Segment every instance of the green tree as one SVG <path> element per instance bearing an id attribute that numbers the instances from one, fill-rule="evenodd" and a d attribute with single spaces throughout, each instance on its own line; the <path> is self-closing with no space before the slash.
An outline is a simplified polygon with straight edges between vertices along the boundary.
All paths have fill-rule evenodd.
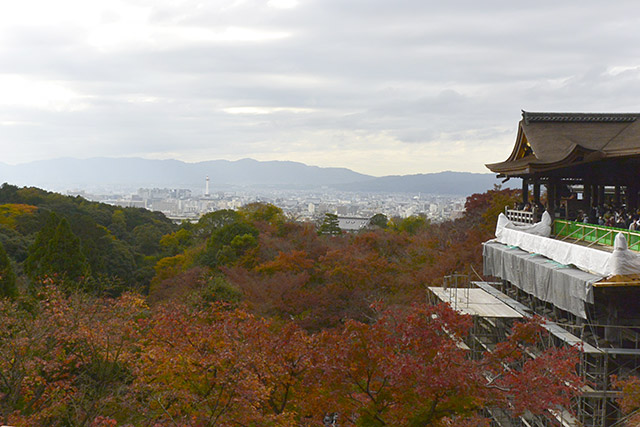
<path id="1" fill-rule="evenodd" d="M 126 216 L 123 210 L 117 210 L 112 213 L 111 219 L 111 223 L 109 229 L 117 238 L 122 239 L 126 236 L 127 231 Z"/>
<path id="2" fill-rule="evenodd" d="M 136 263 L 130 247 L 123 242 L 115 239 L 114 241 L 110 242 L 108 254 L 105 258 L 105 264 L 104 266 L 105 274 L 116 277 L 126 282 L 131 282 L 133 279 L 133 274 L 136 269 Z"/>
<path id="3" fill-rule="evenodd" d="M 185 250 L 191 244 L 192 238 L 192 233 L 184 227 L 172 233 L 167 234 L 162 237 L 159 242 L 164 251 L 171 256 L 176 255 L 181 252 Z"/>
<path id="4" fill-rule="evenodd" d="M 219 229 L 226 225 L 238 222 L 241 218 L 240 214 L 233 210 L 226 209 L 208 213 L 202 216 L 193 228 L 192 232 L 194 236 L 208 238 L 214 231 Z"/>
<path id="5" fill-rule="evenodd" d="M 42 264 L 48 250 L 48 246 L 55 233 L 57 227 L 60 221 L 58 217 L 55 213 L 51 212 L 47 218 L 46 222 L 37 234 L 34 243 L 29 247 L 27 259 L 25 260 L 24 267 L 25 272 L 33 279 L 41 274 L 44 268 Z"/>
<path id="6" fill-rule="evenodd" d="M 370 223 L 372 226 L 376 226 L 380 228 L 385 229 L 388 227 L 388 219 L 386 215 L 379 213 L 377 214 L 376 214 L 370 219 Z"/>
<path id="7" fill-rule="evenodd" d="M 412 235 L 416 234 L 420 230 L 425 228 L 429 225 L 429 221 L 425 217 L 421 215 L 413 215 L 404 219 L 399 223 L 397 227 L 399 231 L 404 231 Z"/>
<path id="8" fill-rule="evenodd" d="M 256 202 L 257 203 L 251 203 L 243 206 L 239 209 L 239 213 L 249 222 L 264 221 L 274 225 L 281 224 L 286 221 L 286 217 L 281 209 L 273 204 Z"/>
<path id="9" fill-rule="evenodd" d="M 341 228 L 340 230 L 339 225 L 338 216 L 334 214 L 329 213 L 325 213 L 325 215 L 322 221 L 319 226 L 318 230 L 318 234 L 334 235 L 338 235 L 342 233 Z"/>
<path id="10" fill-rule="evenodd" d="M 79 238 L 73 233 L 66 219 L 59 220 L 52 212 L 45 226 L 38 234 L 35 242 L 29 250 L 30 254 L 25 263 L 25 269 L 30 277 L 57 276 L 62 279 L 77 280 L 89 274 L 90 270 L 85 256 L 82 250 Z"/>
<path id="11" fill-rule="evenodd" d="M 76 280 L 89 274 L 89 269 L 87 261 L 80 244 L 80 240 L 72 231 L 67 220 L 62 218 L 52 238 L 49 242 L 43 265 L 43 274 L 52 275 L 60 275 L 67 279 Z"/>
<path id="12" fill-rule="evenodd" d="M 224 276 L 217 275 L 210 278 L 204 287 L 194 294 L 194 302 L 203 306 L 216 302 L 221 302 L 236 306 L 241 301 L 243 296 L 241 291 L 234 285 L 227 280 Z"/>
<path id="13" fill-rule="evenodd" d="M 211 267 L 215 267 L 224 264 L 229 264 L 235 261 L 249 249 L 256 246 L 259 233 L 258 229 L 249 224 L 241 222 L 238 222 L 226 225 L 214 232 L 207 243 L 207 247 L 203 256 L 203 263 Z"/>
<path id="14" fill-rule="evenodd" d="M 14 260 L 19 263 L 24 262 L 27 257 L 27 251 L 35 236 L 25 236 L 15 230 L 1 226 L 0 227 L 0 242 L 4 247 L 8 255 Z"/>
<path id="15" fill-rule="evenodd" d="M 15 297 L 17 294 L 16 279 L 15 274 L 12 267 L 11 262 L 2 244 L 0 244 L 0 297 Z"/>
<path id="16" fill-rule="evenodd" d="M 154 224 L 144 224 L 138 226 L 133 229 L 133 233 L 135 240 L 137 249 L 145 255 L 154 255 L 161 251 L 160 240 L 164 233 Z"/>

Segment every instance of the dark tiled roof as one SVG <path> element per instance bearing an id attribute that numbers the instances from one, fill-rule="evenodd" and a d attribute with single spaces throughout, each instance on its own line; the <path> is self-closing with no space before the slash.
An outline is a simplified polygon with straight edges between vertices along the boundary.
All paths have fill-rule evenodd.
<path id="1" fill-rule="evenodd" d="M 640 158 L 640 113 L 575 113 L 529 112 L 523 111 L 514 148 L 508 159 L 503 162 L 485 165 L 494 172 L 507 175 L 524 175 L 565 168 L 573 165 L 615 158 Z"/>
<path id="2" fill-rule="evenodd" d="M 523 110 L 522 113 L 523 119 L 525 123 L 542 122 L 617 122 L 632 122 L 640 118 L 640 114 L 636 113 L 563 113 L 541 112 L 528 112 Z"/>

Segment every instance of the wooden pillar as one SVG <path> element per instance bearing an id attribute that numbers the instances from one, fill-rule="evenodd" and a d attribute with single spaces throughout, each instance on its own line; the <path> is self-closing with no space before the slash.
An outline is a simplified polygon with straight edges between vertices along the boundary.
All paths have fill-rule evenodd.
<path id="1" fill-rule="evenodd" d="M 544 209 L 539 207 L 541 206 L 540 197 L 540 192 L 541 186 L 540 181 L 536 178 L 533 183 L 533 198 L 534 210 L 533 208 L 534 214 L 534 221 L 538 222 L 540 220 L 542 213 Z"/>
<path id="2" fill-rule="evenodd" d="M 632 182 L 627 185 L 626 190 L 627 208 L 628 212 L 633 213 L 637 212 L 638 206 L 638 196 L 639 184 L 636 182 Z"/>
<path id="3" fill-rule="evenodd" d="M 599 206 L 604 204 L 605 202 L 605 185 L 599 185 L 598 188 L 598 198 L 596 206 Z"/>
<path id="4" fill-rule="evenodd" d="M 586 179 L 583 182 L 583 198 L 586 212 L 589 213 L 590 210 L 592 206 L 592 186 L 590 182 Z"/>
<path id="5" fill-rule="evenodd" d="M 529 182 L 528 178 L 523 178 L 522 181 L 522 194 L 523 206 L 529 203 Z"/>
<path id="6" fill-rule="evenodd" d="M 557 197 L 558 179 L 550 177 L 547 184 L 547 210 L 553 219 L 555 218 L 555 214 L 557 201 Z"/>
<path id="7" fill-rule="evenodd" d="M 593 194 L 592 207 L 589 212 L 589 220 L 591 223 L 598 224 L 598 219 L 596 214 L 597 210 L 596 207 L 604 204 L 604 193 L 599 190 L 604 187 L 597 184 L 592 184 L 592 190 Z"/>

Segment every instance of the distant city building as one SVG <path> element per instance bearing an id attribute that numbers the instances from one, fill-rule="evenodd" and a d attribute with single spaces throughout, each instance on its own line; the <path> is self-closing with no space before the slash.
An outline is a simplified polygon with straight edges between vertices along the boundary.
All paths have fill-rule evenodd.
<path id="1" fill-rule="evenodd" d="M 236 209 L 247 204 L 257 202 L 271 203 L 282 209 L 285 214 L 299 221 L 315 222 L 326 213 L 332 213 L 345 218 L 370 218 L 379 212 L 389 217 L 404 217 L 425 213 L 427 218 L 434 223 L 448 220 L 459 216 L 464 208 L 465 197 L 422 194 L 418 197 L 409 193 L 356 193 L 325 190 L 304 190 L 246 189 L 235 191 L 219 191 L 212 195 L 210 186 L 206 197 L 207 187 L 199 193 L 186 189 L 150 188 L 139 188 L 135 194 L 79 194 L 88 199 L 124 207 L 137 207 L 160 211 L 175 221 L 196 219 L 207 213 L 223 209 Z"/>
<path id="2" fill-rule="evenodd" d="M 339 228 L 343 231 L 352 232 L 359 231 L 363 229 L 369 225 L 370 218 L 351 217 L 338 216 L 338 224 Z"/>

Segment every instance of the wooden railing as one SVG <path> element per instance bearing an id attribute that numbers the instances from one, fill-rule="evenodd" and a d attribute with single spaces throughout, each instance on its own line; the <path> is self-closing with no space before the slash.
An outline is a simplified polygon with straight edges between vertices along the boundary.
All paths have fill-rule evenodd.
<path id="1" fill-rule="evenodd" d="M 640 231 L 632 231 L 625 229 L 616 228 L 565 220 L 555 219 L 552 231 L 555 236 L 561 240 L 565 240 L 570 238 L 587 242 L 590 242 L 589 246 L 596 244 L 614 247 L 615 236 L 621 232 L 627 240 L 629 249 L 636 251 L 640 251 Z"/>
<path id="2" fill-rule="evenodd" d="M 517 224 L 534 224 L 536 219 L 534 212 L 530 211 L 524 211 L 509 209 L 505 206 L 505 214 L 509 220 Z"/>

